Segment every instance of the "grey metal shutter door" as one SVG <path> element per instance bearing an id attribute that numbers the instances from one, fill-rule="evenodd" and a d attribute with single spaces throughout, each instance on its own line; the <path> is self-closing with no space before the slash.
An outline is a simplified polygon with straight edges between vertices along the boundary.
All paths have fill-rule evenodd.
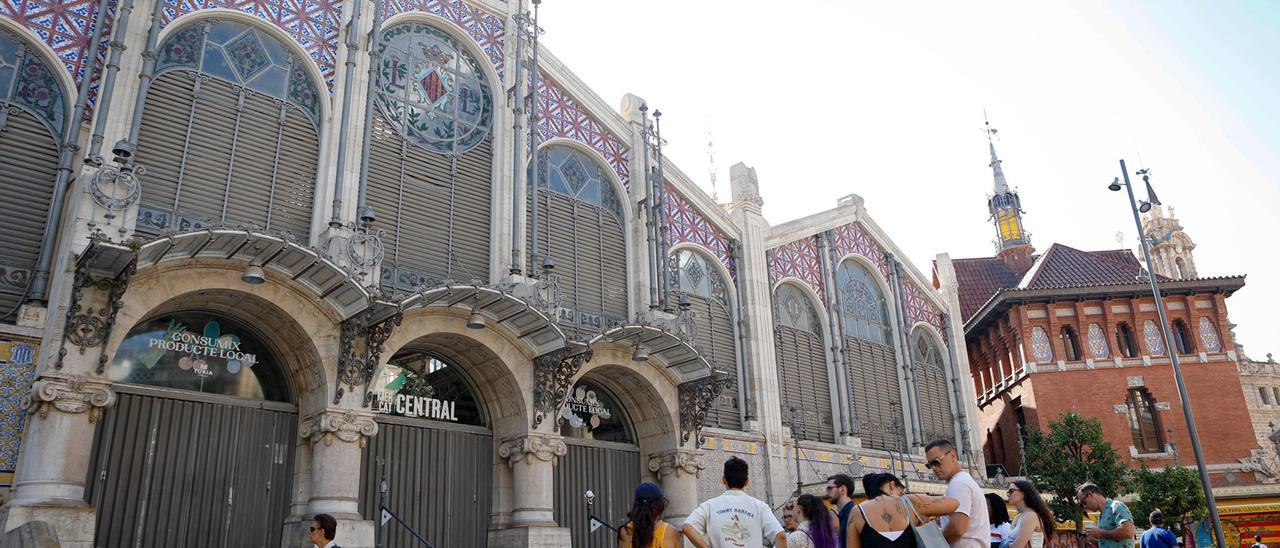
<path id="1" fill-rule="evenodd" d="M 574 317 L 563 320 L 586 336 L 607 329 L 609 320 L 625 321 L 627 317 L 625 244 L 621 226 L 612 215 L 597 207 L 543 188 L 537 194 L 539 209 L 539 252 L 554 258 L 555 272 L 559 276 L 563 307 L 574 311 Z M 532 242 L 532 222 L 526 222 L 526 242 Z M 541 266 L 542 257 L 532 257 L 527 264 Z M 526 210 L 527 219 L 532 215 L 532 200 Z M 582 311 L 600 319 L 583 318 Z M 526 249 L 531 253 L 533 248 L 530 244 Z"/>
<path id="2" fill-rule="evenodd" d="M 947 380 L 944 370 L 940 366 L 917 362 L 917 383 L 920 388 L 921 404 L 925 430 L 925 438 L 930 440 L 937 439 L 946 439 L 955 440 L 955 432 Z"/>
<path id="3" fill-rule="evenodd" d="M 878 449 L 900 449 L 901 425 L 901 399 L 894 350 L 890 347 L 853 337 L 847 337 L 845 341 L 846 362 L 857 424 L 857 435 L 861 437 L 863 446 Z"/>
<path id="4" fill-rule="evenodd" d="M 492 508 L 493 478 L 493 439 L 491 434 L 379 422 L 379 434 L 370 439 L 363 453 L 361 468 L 361 511 L 364 519 L 379 520 L 379 458 L 384 464 L 389 487 L 386 504 L 393 512 L 437 547 L 484 546 Z M 413 547 L 421 545 L 404 528 L 392 522 L 385 527 L 384 547 Z"/>
<path id="5" fill-rule="evenodd" d="M 583 444 L 577 440 L 565 439 L 568 453 L 559 459 L 555 469 L 554 518 L 557 524 L 570 529 L 573 547 L 586 548 L 617 547 L 616 535 L 603 527 L 590 534 L 584 495 L 589 488 L 595 496 L 592 513 L 615 528 L 624 523 L 634 497 L 634 490 L 641 481 L 641 468 L 638 448 L 605 447 Z"/>
<path id="6" fill-rule="evenodd" d="M 0 137 L 0 178 L 4 179 L 0 187 L 0 202 L 8 205 L 6 214 L 0 224 L 0 264 L 6 275 L 0 281 L 0 314 L 16 310 L 33 274 L 57 175 L 58 149 L 53 137 L 43 124 L 26 110 L 20 110 L 9 115 Z M 12 314 L 0 319 L 8 320 Z"/>
<path id="7" fill-rule="evenodd" d="M 288 515 L 298 422 L 296 413 L 217 403 L 199 402 L 120 393 L 116 404 L 107 410 L 96 432 L 85 499 L 97 509 L 96 547 L 138 546 L 155 547 L 191 546 L 280 547 L 283 522 Z"/>
<path id="8" fill-rule="evenodd" d="M 602 278 L 604 283 L 603 312 L 608 319 L 620 321 L 624 323 L 628 322 L 627 275 L 626 245 L 623 227 L 617 219 L 602 210 L 597 211 L 603 237 L 601 259 Z"/>
<path id="9" fill-rule="evenodd" d="M 138 162 L 149 170 L 143 178 L 142 206 L 175 215 L 168 227 L 173 227 L 180 216 L 207 223 L 246 224 L 274 231 L 284 229 L 305 242 L 309 237 L 318 158 L 318 136 L 312 122 L 300 111 L 266 94 L 241 89 L 215 78 L 203 79 L 198 86 L 189 71 L 174 71 L 159 76 L 148 93 L 138 144 Z M 154 226 L 139 225 L 143 234 L 158 232 Z"/>
<path id="10" fill-rule="evenodd" d="M 459 156 L 453 175 L 448 156 L 425 150 L 402 140 L 397 131 L 379 113 L 375 113 L 370 158 L 367 200 L 377 217 L 374 227 L 388 231 L 383 238 L 385 249 L 383 281 L 405 292 L 424 282 L 415 276 L 428 276 L 427 284 L 433 285 L 445 279 L 467 282 L 474 278 L 487 281 L 489 273 L 492 141 L 488 138 L 472 149 Z M 391 280 L 387 279 L 386 272 L 391 272 Z"/>
<path id="11" fill-rule="evenodd" d="M 728 310 L 720 302 L 698 295 L 690 294 L 691 309 L 697 313 L 697 329 L 695 345 L 699 351 L 713 367 L 727 373 L 733 380 L 733 384 L 726 388 L 717 401 L 707 413 L 706 425 L 739 431 L 742 427 L 738 391 L 740 383 L 738 372 L 736 350 L 736 338 L 733 319 Z"/>
<path id="12" fill-rule="evenodd" d="M 834 442 L 834 429 L 832 417 L 826 356 L 822 339 L 813 333 L 786 326 L 777 326 L 775 332 L 778 366 L 778 375 L 782 398 L 782 415 L 784 426 L 790 419 L 789 405 L 795 404 L 798 409 L 794 434 L 801 439 Z"/>

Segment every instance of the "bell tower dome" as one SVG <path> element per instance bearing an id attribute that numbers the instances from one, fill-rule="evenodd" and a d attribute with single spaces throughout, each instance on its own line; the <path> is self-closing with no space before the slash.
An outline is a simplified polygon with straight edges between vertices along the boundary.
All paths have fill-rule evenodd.
<path id="1" fill-rule="evenodd" d="M 1197 273 L 1193 253 L 1196 246 L 1184 230 L 1174 212 L 1174 208 L 1170 206 L 1167 215 L 1162 205 L 1155 205 L 1142 219 L 1144 236 L 1149 242 L 1153 264 L 1147 265 L 1149 270 L 1157 274 L 1168 278 L 1180 280 L 1197 278 Z"/>
<path id="2" fill-rule="evenodd" d="M 1023 212 L 1018 194 L 1008 186 L 1001 164 L 994 147 L 994 138 L 998 130 L 991 128 L 988 121 L 986 129 L 988 136 L 991 162 L 988 166 L 993 170 L 994 184 L 994 193 L 988 200 L 989 218 L 995 226 L 997 237 L 995 241 L 998 256 L 1016 273 L 1020 275 L 1031 267 L 1034 248 L 1031 243 L 1029 234 L 1025 231 L 1022 220 Z"/>

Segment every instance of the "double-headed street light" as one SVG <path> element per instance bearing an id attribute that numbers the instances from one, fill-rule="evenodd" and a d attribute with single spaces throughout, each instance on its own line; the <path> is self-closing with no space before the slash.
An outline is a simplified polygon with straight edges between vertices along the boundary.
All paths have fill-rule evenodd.
<path id="1" fill-rule="evenodd" d="M 1148 269 L 1148 276 L 1154 298 L 1165 346 L 1168 350 L 1177 388 L 1208 509 L 1216 543 L 1219 548 L 1227 548 L 1198 433 L 1175 346 L 1171 335 L 1165 307 L 1158 283 L 1157 276 L 1153 271 L 1149 245 L 1141 223 L 1139 212 L 1147 212 L 1155 205 L 1161 205 L 1149 182 L 1149 170 L 1143 169 L 1136 173 L 1142 175 L 1147 193 L 1147 200 L 1142 201 L 1140 206 L 1136 200 L 1125 162 L 1122 158 L 1120 165 L 1123 177 L 1123 184 L 1118 177 L 1107 187 L 1113 191 L 1119 191 L 1123 185 L 1127 190 L 1133 217 L 1140 239 L 1144 259 Z"/>

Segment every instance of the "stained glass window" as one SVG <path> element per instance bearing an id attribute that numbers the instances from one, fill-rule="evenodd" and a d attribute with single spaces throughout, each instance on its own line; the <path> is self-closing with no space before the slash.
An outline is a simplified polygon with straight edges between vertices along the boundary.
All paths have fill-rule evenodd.
<path id="1" fill-rule="evenodd" d="M 855 261 L 846 261 L 837 270 L 836 283 L 838 288 L 841 322 L 846 335 L 887 345 L 891 339 L 890 320 L 885 297 L 870 271 Z"/>
<path id="2" fill-rule="evenodd" d="M 917 328 L 915 336 L 915 341 L 912 349 L 914 360 L 918 365 L 927 367 L 933 369 L 942 370 L 943 366 L 943 359 L 939 348 L 934 338 L 923 329 Z"/>
<path id="3" fill-rule="evenodd" d="M 561 145 L 551 145 L 539 151 L 539 166 L 541 174 L 538 180 L 542 187 L 566 196 L 601 207 L 613 213 L 619 222 L 622 223 L 622 202 L 604 167 L 590 156 L 570 147 Z"/>
<path id="4" fill-rule="evenodd" d="M 729 303 L 726 287 L 723 278 L 715 268 L 710 265 L 706 257 L 689 249 L 681 249 L 672 253 L 669 265 L 671 279 L 675 289 L 715 300 L 728 307 Z"/>
<path id="5" fill-rule="evenodd" d="M 777 308 L 776 312 L 779 325 L 815 334 L 821 339 L 823 335 L 823 329 L 814 305 L 808 295 L 791 283 L 786 283 L 779 286 L 775 293 Z"/>
<path id="6" fill-rule="evenodd" d="M 156 64 L 157 74 L 169 70 L 185 69 L 197 71 L 291 103 L 304 111 L 318 128 L 320 113 L 319 103 L 320 97 L 312 80 L 302 66 L 310 60 L 291 53 L 284 44 L 264 31 L 235 21 L 217 20 L 186 27 L 173 34 L 160 46 Z"/>
<path id="7" fill-rule="evenodd" d="M 20 39 L 6 32 L 0 31 L 0 105 L 7 107 L 11 105 L 23 108 L 31 112 L 44 123 L 52 134 L 59 137 L 63 134 L 67 114 L 63 91 L 54 73 L 39 55 L 23 44 Z"/>
<path id="8" fill-rule="evenodd" d="M 376 104 L 389 123 L 399 130 L 403 138 L 428 150 L 442 153 L 457 154 L 473 148 L 489 136 L 492 128 L 493 106 L 492 95 L 479 62 L 450 35 L 440 29 L 421 23 L 409 22 L 389 27 L 382 35 L 382 59 L 378 74 Z"/>

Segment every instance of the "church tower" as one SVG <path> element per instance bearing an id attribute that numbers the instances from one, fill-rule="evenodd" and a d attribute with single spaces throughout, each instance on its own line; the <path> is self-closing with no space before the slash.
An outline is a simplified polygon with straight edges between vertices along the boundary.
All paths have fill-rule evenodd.
<path id="1" fill-rule="evenodd" d="M 994 181 L 994 193 L 988 200 L 990 219 L 995 224 L 997 236 L 996 242 L 997 254 L 1018 276 L 1029 270 L 1033 262 L 1032 255 L 1034 251 L 1029 235 L 1024 229 L 1022 221 L 1023 212 L 1017 192 L 1009 188 L 1001 166 L 1001 162 L 996 153 L 992 137 L 996 134 L 997 130 L 991 128 L 988 121 L 987 126 L 991 161 L 990 166 L 993 171 Z"/>
<path id="2" fill-rule="evenodd" d="M 1142 220 L 1144 236 L 1149 242 L 1153 265 L 1147 265 L 1149 270 L 1159 275 L 1178 280 L 1197 278 L 1193 252 L 1196 246 L 1185 232 L 1170 206 L 1167 216 L 1160 205 L 1154 205 Z"/>

